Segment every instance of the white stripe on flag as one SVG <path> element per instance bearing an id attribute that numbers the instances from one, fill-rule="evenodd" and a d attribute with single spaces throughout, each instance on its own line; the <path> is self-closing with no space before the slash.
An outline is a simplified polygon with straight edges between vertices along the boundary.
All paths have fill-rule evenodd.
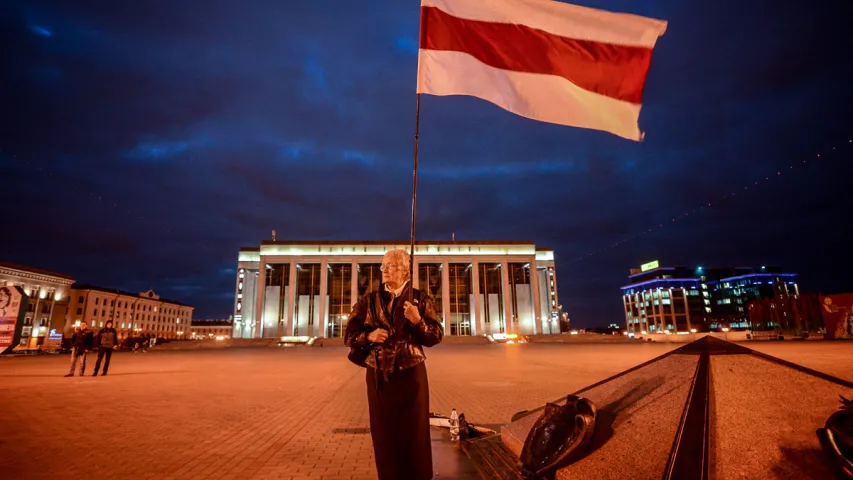
<path id="1" fill-rule="evenodd" d="M 606 131 L 625 138 L 639 141 L 643 137 L 637 125 L 641 106 L 584 90 L 562 77 L 511 71 L 493 68 L 465 53 L 449 51 L 437 51 L 420 49 L 419 54 L 419 67 L 417 92 L 434 95 L 468 95 L 484 99 L 518 115 L 541 121 L 563 125 Z"/>
<path id="2" fill-rule="evenodd" d="M 524 25 L 568 38 L 631 46 L 653 47 L 659 37 L 663 35 L 667 26 L 666 21 L 630 14 L 616 13 L 549 0 L 422 0 L 421 5 L 436 7 L 455 17 L 478 21 Z"/>

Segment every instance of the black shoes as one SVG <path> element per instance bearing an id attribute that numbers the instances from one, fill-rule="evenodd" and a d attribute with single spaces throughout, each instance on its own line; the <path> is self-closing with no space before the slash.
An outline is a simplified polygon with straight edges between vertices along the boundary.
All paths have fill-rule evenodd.
<path id="1" fill-rule="evenodd" d="M 65 377 L 72 377 L 75 375 L 72 373 L 68 373 L 70 374 L 65 375 Z"/>

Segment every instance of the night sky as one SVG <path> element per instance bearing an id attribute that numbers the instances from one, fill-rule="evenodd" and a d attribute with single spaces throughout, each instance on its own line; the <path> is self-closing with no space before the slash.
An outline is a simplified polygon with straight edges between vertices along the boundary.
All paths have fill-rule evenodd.
<path id="1" fill-rule="evenodd" d="M 232 310 L 237 248 L 257 245 L 276 228 L 279 239 L 409 239 L 419 1 L 181 0 L 150 2 L 0 0 L 0 113 L 0 169 L 3 222 L 0 259 L 71 274 L 77 281 L 137 292 L 152 288 L 162 296 L 196 305 L 195 318 L 226 317 Z M 853 185 L 853 58 L 850 33 L 851 2 L 580 0 L 583 5 L 667 19 L 670 26 L 655 48 L 640 123 L 647 140 L 639 144 L 602 132 L 551 125 L 521 118 L 474 97 L 422 97 L 418 237 L 422 239 L 524 239 L 555 248 L 561 302 L 577 327 L 624 323 L 619 287 L 626 284 L 629 269 L 655 259 L 667 265 L 778 265 L 800 274 L 801 290 L 853 291 L 851 204 Z"/>

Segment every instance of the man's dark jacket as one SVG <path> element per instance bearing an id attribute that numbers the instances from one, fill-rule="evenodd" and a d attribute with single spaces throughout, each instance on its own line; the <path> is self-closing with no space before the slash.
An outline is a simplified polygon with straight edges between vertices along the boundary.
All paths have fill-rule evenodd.
<path id="1" fill-rule="evenodd" d="M 112 348 L 118 345 L 118 337 L 117 332 L 114 328 L 110 327 L 108 328 L 104 328 L 100 330 L 95 339 L 95 346 L 105 348 Z M 110 336 L 112 337 L 110 341 Z"/>
<path id="2" fill-rule="evenodd" d="M 395 299 L 382 284 L 378 291 L 368 293 L 355 305 L 349 317 L 345 333 L 345 343 L 348 347 L 365 352 L 364 364 L 386 374 L 406 369 L 422 363 L 425 359 L 423 347 L 431 347 L 441 342 L 444 333 L 442 325 L 438 320 L 432 300 L 426 293 L 414 288 L 412 303 L 418 307 L 422 321 L 416 326 L 405 317 L 404 306 L 409 297 L 410 282 Z M 381 344 L 368 341 L 368 336 L 372 331 L 379 328 L 387 330 L 390 336 Z"/>
<path id="3" fill-rule="evenodd" d="M 87 329 L 88 330 L 75 332 L 72 337 L 72 345 L 76 350 L 78 354 L 92 349 L 94 337 L 92 331 Z"/>

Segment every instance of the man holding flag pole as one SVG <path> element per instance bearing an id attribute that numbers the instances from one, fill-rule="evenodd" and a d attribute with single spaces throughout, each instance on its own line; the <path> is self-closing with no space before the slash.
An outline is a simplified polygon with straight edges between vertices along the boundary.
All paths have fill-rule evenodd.
<path id="1" fill-rule="evenodd" d="M 609 132 L 630 140 L 641 141 L 643 137 L 638 125 L 642 96 L 654 46 L 667 27 L 665 21 L 627 14 L 615 13 L 548 0 L 422 0 L 421 6 L 415 124 L 410 252 L 407 277 L 418 274 L 414 270 L 420 100 L 421 94 L 476 96 L 518 115 L 545 122 Z M 427 409 L 417 409 L 418 415 L 403 414 L 414 410 L 399 404 L 406 392 L 416 392 L 415 404 L 428 403 L 425 371 L 421 378 L 394 373 L 406 368 L 397 364 L 395 351 L 402 343 L 422 352 L 417 336 L 410 332 L 423 330 L 421 316 L 414 314 L 405 316 L 413 325 L 397 325 L 385 336 L 369 335 L 382 326 L 369 321 L 348 324 L 347 345 L 354 347 L 353 339 L 372 338 L 361 346 L 370 355 L 394 358 L 386 388 L 379 389 L 380 382 L 367 382 L 377 472 L 380 480 L 432 478 L 431 459 Z M 407 310 L 418 311 L 412 306 L 414 289 L 408 288 Z M 377 372 L 368 364 L 368 379 L 377 379 Z M 418 432 L 418 438 L 407 438 L 405 432 Z M 414 457 L 426 461 L 406 462 Z"/>

